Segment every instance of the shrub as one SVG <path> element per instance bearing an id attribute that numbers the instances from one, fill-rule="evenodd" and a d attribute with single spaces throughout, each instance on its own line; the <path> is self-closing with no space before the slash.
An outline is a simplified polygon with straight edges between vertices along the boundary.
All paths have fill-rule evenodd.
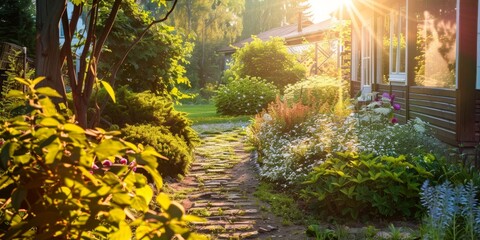
<path id="1" fill-rule="evenodd" d="M 104 118 L 112 124 L 116 124 L 122 128 L 127 125 L 150 124 L 154 126 L 162 126 L 163 130 L 162 131 L 168 130 L 172 136 L 177 136 L 185 142 L 186 146 L 190 148 L 190 152 L 199 141 L 198 135 L 191 127 L 191 121 L 186 117 L 185 113 L 179 112 L 175 110 L 172 102 L 164 97 L 157 96 L 149 92 L 135 93 L 131 92 L 127 87 L 118 88 L 116 95 L 117 103 L 107 105 L 103 113 Z"/>
<path id="2" fill-rule="evenodd" d="M 249 140 L 257 150 L 260 176 L 267 180 L 289 185 L 303 181 L 309 171 L 316 165 L 320 164 L 333 153 L 339 151 L 354 151 L 357 145 L 353 129 L 354 125 L 344 124 L 331 115 L 321 114 L 310 117 L 306 120 L 293 126 L 291 130 L 287 132 L 283 132 L 283 126 L 275 120 L 269 115 L 265 114 L 259 124 L 255 123 L 249 127 L 248 132 Z"/>
<path id="3" fill-rule="evenodd" d="M 267 109 L 256 115 L 253 127 L 258 132 L 260 126 L 264 124 L 269 125 L 273 125 L 277 126 L 281 133 L 288 133 L 294 129 L 295 127 L 304 122 L 307 121 L 308 117 L 312 116 L 312 109 L 308 106 L 301 103 L 296 103 L 289 105 L 284 101 L 277 97 L 274 102 L 270 103 L 267 108 Z"/>
<path id="4" fill-rule="evenodd" d="M 325 110 L 332 110 L 339 102 L 343 102 L 344 96 L 345 94 L 342 82 L 336 78 L 325 76 L 312 76 L 291 85 L 286 86 L 284 93 L 284 98 L 289 104 L 296 103 L 302 103 L 303 105 L 307 105 L 317 110 L 323 110 L 322 112 L 326 112 Z"/>
<path id="5" fill-rule="evenodd" d="M 2 193 L 0 197 L 0 220 L 3 224 L 0 234 L 1 239 L 77 239 L 84 238 L 117 239 L 146 238 L 161 237 L 169 240 L 178 234 L 190 239 L 199 239 L 188 229 L 187 220 L 197 219 L 184 214 L 183 208 L 180 204 L 170 201 L 165 194 L 159 193 L 156 199 L 157 209 L 148 209 L 154 194 L 162 188 L 162 179 L 156 170 L 158 158 L 164 158 L 150 147 L 137 146 L 114 136 L 115 132 L 107 132 L 99 128 L 86 130 L 72 123 L 74 119 L 57 111 L 56 107 L 48 97 L 61 97 L 54 90 L 47 88 L 34 88 L 42 79 L 32 80 L 18 79 L 28 87 L 28 96 L 19 91 L 11 91 L 10 95 L 24 99 L 29 113 L 3 122 L 0 134 L 1 143 L 0 150 L 0 189 Z M 142 167 L 151 175 L 155 183 L 155 189 L 147 183 L 145 176 L 135 173 L 135 167 Z M 126 156 L 132 165 L 113 163 L 117 156 Z M 119 162 L 125 163 L 126 159 Z"/>
<path id="6" fill-rule="evenodd" d="M 432 135 L 429 124 L 416 117 L 415 119 L 410 120 L 405 124 L 392 124 L 387 120 L 385 120 L 380 123 L 371 123 L 376 125 L 376 127 L 364 126 L 364 124 L 358 123 L 356 134 L 358 137 L 360 143 L 357 151 L 368 153 L 372 153 L 376 155 L 386 155 L 393 156 L 406 155 L 412 158 L 418 157 L 422 158 L 428 153 L 433 153 L 439 155 L 445 155 L 448 148 L 446 145 Z"/>
<path id="7" fill-rule="evenodd" d="M 236 51 L 233 55 L 233 62 L 231 69 L 236 76 L 242 78 L 249 76 L 258 77 L 274 84 L 281 90 L 287 85 L 296 82 L 305 77 L 305 67 L 298 62 L 294 55 L 289 53 L 282 39 L 280 38 L 273 38 L 269 41 L 264 42 L 258 38 L 254 38 L 254 40 Z"/>
<path id="8" fill-rule="evenodd" d="M 247 77 L 234 80 L 226 85 L 219 87 L 217 94 L 214 98 L 215 105 L 218 113 L 225 115 L 247 115 L 256 114 L 266 107 L 269 103 L 273 101 L 278 93 L 277 89 L 274 85 L 256 77 L 248 77 Z"/>
<path id="9" fill-rule="evenodd" d="M 431 175 L 422 167 L 417 164 L 409 163 L 404 156 L 396 157 L 367 155 L 344 152 L 328 159 L 322 164 L 316 167 L 310 172 L 303 195 L 310 201 L 310 206 L 318 207 L 321 213 L 333 215 L 350 216 L 356 220 L 359 216 L 368 217 L 386 217 L 401 216 L 412 217 L 419 209 L 420 186 Z"/>
<path id="10" fill-rule="evenodd" d="M 143 144 L 144 145 L 152 147 L 163 155 L 169 160 L 159 160 L 157 170 L 164 176 L 172 176 L 174 177 L 180 174 L 183 175 L 187 172 L 193 160 L 193 154 L 192 147 L 188 145 L 182 138 L 181 136 L 172 134 L 168 128 L 164 126 L 155 126 L 149 124 L 145 125 L 127 125 L 122 131 L 126 140 Z"/>

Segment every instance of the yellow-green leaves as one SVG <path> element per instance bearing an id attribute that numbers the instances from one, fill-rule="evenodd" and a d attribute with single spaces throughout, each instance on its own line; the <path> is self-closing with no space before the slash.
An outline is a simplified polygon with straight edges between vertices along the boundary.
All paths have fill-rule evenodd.
<path id="1" fill-rule="evenodd" d="M 103 87 L 104 87 L 108 94 L 111 98 L 114 103 L 116 102 L 114 90 L 113 89 L 109 83 L 105 81 L 101 80 L 99 80 L 99 81 Z"/>

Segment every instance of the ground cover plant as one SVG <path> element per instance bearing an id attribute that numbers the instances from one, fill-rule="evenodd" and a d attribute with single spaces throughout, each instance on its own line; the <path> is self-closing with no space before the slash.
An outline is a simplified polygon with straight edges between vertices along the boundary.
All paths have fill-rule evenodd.
<path id="1" fill-rule="evenodd" d="M 82 238 L 89 239 L 106 238 L 110 239 L 153 238 L 157 237 L 168 239 L 178 236 L 189 239 L 202 239 L 199 235 L 190 232 L 186 221 L 199 221 L 196 217 L 186 215 L 181 205 L 171 201 L 166 195 L 159 192 L 162 186 L 162 179 L 157 171 L 158 159 L 163 157 L 152 148 L 134 144 L 118 138 L 118 132 L 107 132 L 99 128 L 86 130 L 75 124 L 73 118 L 66 113 L 58 110 L 49 97 L 61 96 L 50 88 L 34 88 L 43 78 L 32 80 L 16 78 L 29 89 L 26 94 L 16 90 L 10 91 L 9 95 L 23 99 L 28 113 L 2 122 L 0 154 L 0 188 L 1 222 L 0 235 L 1 239 L 24 238 L 46 239 L 59 238 Z M 153 180 L 152 186 L 148 184 L 145 176 L 134 172 L 141 167 Z M 148 207 L 156 194 L 156 208 Z"/>

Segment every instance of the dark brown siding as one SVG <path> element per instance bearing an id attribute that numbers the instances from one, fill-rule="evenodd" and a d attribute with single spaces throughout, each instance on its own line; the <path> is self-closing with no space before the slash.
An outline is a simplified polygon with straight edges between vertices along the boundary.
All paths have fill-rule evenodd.
<path id="1" fill-rule="evenodd" d="M 350 93 L 352 98 L 354 98 L 360 91 L 361 86 L 361 82 L 359 81 L 350 81 Z"/>
<path id="2" fill-rule="evenodd" d="M 425 121 L 429 122 L 432 126 L 436 136 L 443 141 L 453 145 L 457 145 L 456 136 L 456 90 L 419 87 L 410 87 L 410 114 L 411 118 L 418 117 Z"/>
<path id="3" fill-rule="evenodd" d="M 476 92 L 476 102 L 475 119 L 475 138 L 477 143 L 480 142 L 480 92 L 478 89 Z"/>

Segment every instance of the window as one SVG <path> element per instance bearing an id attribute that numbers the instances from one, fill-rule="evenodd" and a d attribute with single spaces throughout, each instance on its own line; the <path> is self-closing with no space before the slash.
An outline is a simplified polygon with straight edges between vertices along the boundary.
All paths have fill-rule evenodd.
<path id="1" fill-rule="evenodd" d="M 390 13 L 388 17 L 389 18 L 385 20 L 386 24 L 384 26 L 388 28 L 386 32 L 389 36 L 389 48 L 388 65 L 389 73 L 388 80 L 393 81 L 405 81 L 406 79 L 406 14 L 406 9 L 405 2 L 398 4 Z"/>
<path id="2" fill-rule="evenodd" d="M 456 22 L 457 10 L 456 8 L 457 0 L 419 0 L 418 6 L 422 6 L 415 13 L 417 25 L 415 68 L 415 84 L 419 86 L 443 88 L 456 88 Z"/>
<path id="3" fill-rule="evenodd" d="M 373 39 L 371 19 L 367 21 L 362 27 L 361 34 L 361 76 L 362 86 L 367 85 L 371 85 L 373 82 L 373 58 L 372 60 L 373 52 Z"/>

